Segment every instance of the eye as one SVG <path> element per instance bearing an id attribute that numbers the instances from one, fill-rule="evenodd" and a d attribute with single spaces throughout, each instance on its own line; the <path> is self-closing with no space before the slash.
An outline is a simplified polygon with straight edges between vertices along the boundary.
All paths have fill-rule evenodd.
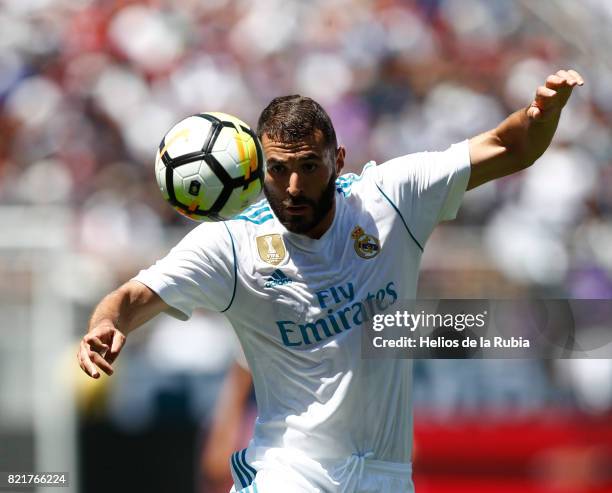
<path id="1" fill-rule="evenodd" d="M 283 173 L 286 169 L 285 165 L 279 164 L 273 164 L 267 168 L 270 173 L 274 175 L 279 175 Z"/>
<path id="2" fill-rule="evenodd" d="M 314 172 L 317 168 L 318 167 L 317 163 L 313 162 L 307 162 L 302 165 L 302 167 L 303 171 L 309 173 Z"/>

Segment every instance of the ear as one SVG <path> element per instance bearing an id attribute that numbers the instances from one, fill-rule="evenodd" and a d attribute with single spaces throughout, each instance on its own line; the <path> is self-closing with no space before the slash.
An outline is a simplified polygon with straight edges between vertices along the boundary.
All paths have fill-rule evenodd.
<path id="1" fill-rule="evenodd" d="M 345 150 L 344 146 L 339 146 L 336 152 L 336 160 L 335 164 L 336 172 L 337 176 L 339 176 L 344 166 L 346 153 L 346 148 Z"/>

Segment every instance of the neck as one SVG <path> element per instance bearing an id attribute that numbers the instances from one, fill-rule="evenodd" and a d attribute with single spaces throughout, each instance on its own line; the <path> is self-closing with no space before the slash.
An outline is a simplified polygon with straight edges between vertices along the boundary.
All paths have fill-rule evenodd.
<path id="1" fill-rule="evenodd" d="M 305 235 L 313 239 L 320 239 L 330 227 L 333 221 L 335 213 L 336 204 L 334 199 L 334 203 L 330 209 L 317 225 L 307 232 Z"/>

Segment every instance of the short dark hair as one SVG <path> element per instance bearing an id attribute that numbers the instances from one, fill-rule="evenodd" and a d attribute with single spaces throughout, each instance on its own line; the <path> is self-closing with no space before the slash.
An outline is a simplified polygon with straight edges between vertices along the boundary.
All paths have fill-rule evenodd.
<path id="1" fill-rule="evenodd" d="M 294 142 L 313 135 L 316 130 L 320 130 L 323 134 L 325 147 L 335 152 L 337 145 L 337 137 L 331 119 L 322 106 L 311 98 L 298 95 L 290 95 L 274 98 L 263 111 L 258 119 L 257 134 L 260 139 L 265 135 L 274 140 L 282 142 Z"/>

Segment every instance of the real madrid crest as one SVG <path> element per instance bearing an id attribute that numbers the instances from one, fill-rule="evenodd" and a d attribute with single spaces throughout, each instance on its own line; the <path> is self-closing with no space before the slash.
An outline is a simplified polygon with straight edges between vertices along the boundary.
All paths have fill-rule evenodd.
<path id="1" fill-rule="evenodd" d="M 380 243 L 379 239 L 371 235 L 365 233 L 365 232 L 360 226 L 356 226 L 353 230 L 351 234 L 352 239 L 354 239 L 354 247 L 357 254 L 361 257 L 366 259 L 370 259 L 376 256 L 380 251 Z"/>
<path id="2" fill-rule="evenodd" d="M 257 248 L 259 256 L 263 261 L 272 265 L 277 265 L 283 261 L 286 255 L 286 249 L 282 238 L 280 234 L 270 234 L 256 237 Z"/>

